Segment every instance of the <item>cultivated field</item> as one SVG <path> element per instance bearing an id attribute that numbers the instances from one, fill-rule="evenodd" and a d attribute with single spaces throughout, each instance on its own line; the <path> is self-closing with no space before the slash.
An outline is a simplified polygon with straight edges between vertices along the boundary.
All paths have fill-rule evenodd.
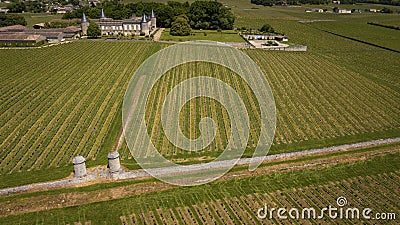
<path id="1" fill-rule="evenodd" d="M 249 50 L 245 52 L 258 63 L 264 71 L 274 93 L 277 109 L 277 128 L 274 143 L 275 147 L 282 145 L 318 140 L 331 139 L 368 133 L 387 131 L 398 129 L 400 124 L 398 116 L 400 112 L 396 102 L 400 97 L 399 93 L 387 87 L 382 86 L 360 75 L 327 60 L 319 58 L 316 54 L 292 53 L 273 53 L 260 50 Z M 249 149 L 254 148 L 258 139 L 260 115 L 256 99 L 248 85 L 231 71 L 220 66 L 206 63 L 193 63 L 176 67 L 168 73 L 164 75 L 155 88 L 148 102 L 151 109 L 148 113 L 149 132 L 157 149 L 161 149 L 165 155 L 186 154 L 171 144 L 163 133 L 160 120 L 161 116 L 161 106 L 170 90 L 180 82 L 194 76 L 210 76 L 215 77 L 229 84 L 239 93 L 250 113 L 251 121 L 250 140 L 248 144 Z M 184 134 L 193 139 L 199 137 L 198 123 L 202 117 L 207 116 L 216 119 L 218 128 L 216 138 L 209 147 L 203 150 L 206 155 L 214 151 L 222 151 L 225 147 L 230 134 L 229 118 L 226 111 L 221 108 L 218 103 L 208 98 L 200 98 L 188 102 L 181 112 L 181 128 Z M 122 155 L 129 155 L 125 147 Z"/>
<path id="2" fill-rule="evenodd" d="M 34 221 L 41 224 L 52 224 L 56 222 L 62 224 L 72 224 L 76 222 L 96 224 L 100 223 L 121 224 L 228 224 L 248 223 L 252 224 L 289 223 L 295 223 L 295 220 L 278 220 L 275 215 L 273 220 L 265 219 L 260 221 L 256 216 L 257 210 L 267 204 L 269 208 L 274 207 L 296 208 L 313 207 L 318 212 L 324 207 L 337 207 L 337 198 L 342 196 L 347 199 L 347 204 L 342 208 L 356 207 L 361 210 L 366 207 L 372 208 L 373 213 L 381 212 L 394 213 L 398 216 L 399 208 L 396 200 L 399 196 L 398 187 L 400 181 L 398 149 L 396 153 L 372 156 L 378 152 L 372 153 L 363 161 L 343 163 L 352 158 L 357 161 L 355 153 L 331 158 L 327 157 L 316 163 L 306 160 L 304 165 L 316 165 L 316 168 L 299 167 L 286 162 L 281 166 L 273 167 L 268 166 L 257 169 L 257 175 L 249 175 L 239 169 L 234 174 L 228 174 L 225 180 L 195 187 L 170 187 L 166 189 L 160 182 L 149 182 L 143 185 L 129 186 L 125 191 L 134 196 L 121 198 L 122 193 L 116 189 L 106 189 L 110 186 L 105 185 L 84 188 L 79 192 L 83 198 L 92 195 L 117 199 L 82 205 L 5 217 L 0 217 L 0 222 L 7 224 L 11 223 L 28 224 Z M 63 195 L 62 189 L 58 199 L 52 198 L 53 193 L 42 193 L 43 197 L 50 200 L 49 205 L 54 205 L 54 201 L 61 205 L 80 200 L 68 193 L 75 189 L 67 189 Z M 375 220 L 356 219 L 344 220 L 339 218 L 331 219 L 327 216 L 323 219 L 317 219 L 313 222 L 340 224 L 346 223 L 353 224 L 357 223 L 374 224 Z M 377 221 L 386 224 L 395 224 L 396 220 Z M 329 165 L 324 166 L 323 162 L 339 162 L 338 165 Z M 283 172 L 271 170 L 268 168 L 280 168 Z M 35 197 L 35 193 L 24 196 L 26 198 Z M 310 222 L 303 220 L 298 220 L 302 224 Z M 10 198 L 6 198 L 4 203 L 8 204 Z M 17 199 L 24 201 L 23 195 Z M 161 190 L 154 189 L 150 187 L 156 187 Z M 65 199 L 64 204 L 60 199 Z"/>
<path id="3" fill-rule="evenodd" d="M 81 42 L 40 49 L 24 50 L 1 50 L 0 56 L 1 96 L 1 109 L 0 166 L 1 174 L 54 167 L 64 166 L 71 163 L 71 159 L 76 155 L 80 154 L 92 161 L 100 154 L 102 159 L 108 151 L 105 140 L 120 108 L 126 85 L 136 68 L 149 56 L 162 46 L 155 44 Z"/>
<path id="4" fill-rule="evenodd" d="M 286 220 L 283 220 L 283 224 L 291 224 L 295 223 L 306 224 L 313 224 L 308 218 L 313 218 L 314 214 L 305 214 L 305 219 L 301 218 L 302 214 L 301 209 L 313 207 L 316 211 L 315 218 L 321 215 L 321 209 L 328 206 L 337 207 L 336 199 L 341 196 L 346 196 L 351 208 L 357 208 L 361 210 L 372 205 L 377 209 L 384 210 L 388 213 L 393 213 L 398 212 L 398 205 L 394 198 L 398 197 L 397 183 L 400 181 L 400 172 L 386 173 L 364 177 L 360 176 L 336 182 L 332 182 L 322 185 L 315 185 L 298 188 L 286 189 L 268 193 L 261 193 L 257 192 L 245 195 L 231 197 L 210 193 L 208 198 L 202 198 L 198 204 L 180 206 L 173 208 L 158 208 L 153 210 L 135 213 L 120 217 L 121 224 L 259 224 L 261 223 L 266 224 L 273 223 L 280 224 L 282 220 L 278 220 L 276 211 L 273 213 L 272 219 L 269 218 L 270 214 L 264 219 L 258 217 L 256 212 L 267 204 L 270 211 L 273 208 L 277 209 L 282 207 L 288 209 L 292 207 L 300 210 L 299 219 L 290 218 Z M 324 223 L 336 224 L 343 223 L 351 223 L 355 221 L 365 224 L 372 224 L 370 221 L 360 216 L 361 220 L 351 219 L 342 219 L 338 221 L 325 214 L 325 217 L 317 221 Z M 384 222 L 390 224 L 395 224 L 395 222 L 389 220 Z M 378 189 L 384 192 L 378 193 Z M 353 193 L 347 190 L 355 190 Z"/>
<path id="5" fill-rule="evenodd" d="M 398 143 L 388 146 L 357 150 L 266 163 L 258 170 L 250 172 L 245 168 L 235 168 L 223 180 L 196 187 L 173 187 L 153 179 L 114 182 L 101 180 L 89 186 L 21 193 L 0 198 L 0 224 L 72 224 L 76 222 L 96 224 L 142 224 L 204 224 L 270 223 L 268 219 L 260 221 L 256 216 L 257 209 L 267 203 L 269 207 L 313 207 L 320 209 L 330 204 L 336 207 L 336 197 L 345 196 L 352 207 L 372 207 L 374 212 L 399 212 L 398 200 L 400 180 Z M 242 0 L 225 1 L 237 17 L 235 27 L 259 28 L 266 23 L 288 36 L 290 42 L 307 46 L 307 52 L 282 52 L 247 49 L 241 50 L 256 62 L 265 74 L 274 95 L 277 111 L 277 127 L 273 145 L 269 154 L 294 151 L 369 140 L 400 136 L 400 58 L 398 52 L 386 50 L 327 33 L 322 29 L 399 51 L 399 31 L 366 24 L 372 22 L 399 26 L 399 14 L 388 15 L 368 13 L 356 15 L 339 15 L 331 13 L 304 13 L 305 9 L 323 7 L 319 6 L 291 7 L 268 7 L 256 6 Z M 72 174 L 72 158 L 80 154 L 86 158 L 88 167 L 107 164 L 107 152 L 117 150 L 121 153 L 122 165 L 127 169 L 139 169 L 124 141 L 116 150 L 122 129 L 121 106 L 126 88 L 131 77 L 142 62 L 155 52 L 170 45 L 165 43 L 89 40 L 36 49 L 0 49 L 0 188 L 63 178 Z M 245 157 L 251 156 L 258 139 L 260 114 L 256 98 L 246 83 L 230 70 L 211 63 L 196 62 L 180 65 L 165 73 L 153 89 L 147 104 L 146 118 L 152 142 L 163 155 L 179 163 L 187 164 L 210 161 L 219 155 L 227 144 L 231 130 L 227 110 L 211 98 L 196 98 L 188 102 L 180 112 L 180 127 L 185 135 L 193 139 L 200 136 L 199 121 L 205 116 L 213 118 L 217 126 L 216 138 L 208 147 L 194 153 L 181 150 L 170 143 L 163 132 L 160 121 L 161 105 L 167 94 L 178 83 L 195 76 L 210 76 L 220 79 L 237 91 L 249 112 L 251 129 Z M 372 223 L 377 221 L 332 220 L 328 218 L 314 223 L 352 224 L 356 222 Z M 274 223 L 306 223 L 309 221 L 273 220 Z M 219 33 L 206 36 L 223 42 L 229 39 L 218 39 Z M 306 23 L 299 23 L 305 20 L 334 20 Z M 33 210 L 23 212 L 24 206 Z"/>
<path id="6" fill-rule="evenodd" d="M 89 165 L 105 164 L 105 154 L 113 148 L 121 129 L 119 109 L 127 83 L 135 70 L 147 57 L 165 45 L 152 43 L 102 42 L 78 42 L 49 48 L 25 50 L 1 50 L 2 97 L 1 102 L 1 173 L 5 174 L 28 170 L 33 171 L 49 168 L 66 168 L 59 176 L 68 174 L 71 170 L 66 167 L 75 155 L 81 154 L 87 158 Z M 272 25 L 287 32 L 292 41 L 308 45 L 309 51 L 305 53 L 269 52 L 258 50 L 244 50 L 247 54 L 257 62 L 265 73 L 275 95 L 277 110 L 277 131 L 271 153 L 289 151 L 399 135 L 399 119 L 400 80 L 397 74 L 400 63 L 396 53 L 383 50 L 325 33 L 295 21 L 282 19 L 270 21 Z M 218 117 L 219 132 L 216 139 L 209 148 L 198 154 L 183 153 L 168 143 L 161 131 L 156 115 L 161 98 L 153 98 L 149 114 L 156 119 L 150 123 L 152 138 L 162 153 L 178 161 L 205 156 L 216 157 L 226 144 L 229 122 L 222 109 L 209 99 L 198 99 L 192 102 L 181 112 L 184 132 L 190 137 L 198 137 L 198 122 L 203 115 Z M 175 84 L 185 77 L 176 76 L 184 70 L 190 72 L 184 76 L 205 75 L 223 78 L 239 91 L 249 106 L 254 125 L 246 156 L 250 156 L 257 139 L 257 105 L 248 88 L 242 89 L 242 85 L 231 72 L 207 63 L 175 68 L 162 78 Z M 121 153 L 125 164 L 131 168 L 136 168 L 130 156 L 126 145 L 122 145 Z M 171 88 L 160 81 L 159 94 Z M 238 24 L 242 20 L 258 23 L 256 19 L 238 19 Z M 205 102 L 212 107 L 197 107 Z"/>

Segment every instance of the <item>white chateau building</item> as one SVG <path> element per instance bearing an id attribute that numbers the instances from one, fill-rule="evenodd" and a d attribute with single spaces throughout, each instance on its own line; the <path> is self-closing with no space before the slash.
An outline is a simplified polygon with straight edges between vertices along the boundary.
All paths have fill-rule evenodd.
<path id="1" fill-rule="evenodd" d="M 103 10 L 102 9 L 100 19 L 92 19 L 90 20 L 100 26 L 101 31 L 101 35 L 115 35 L 122 34 L 126 36 L 131 35 L 140 35 L 141 33 L 147 36 L 156 30 L 156 18 L 153 9 L 149 19 L 145 14 L 141 17 L 136 17 L 134 16 L 129 19 L 115 20 L 111 18 L 107 18 Z M 87 35 L 87 30 L 89 23 L 84 13 L 81 21 L 82 35 Z"/>

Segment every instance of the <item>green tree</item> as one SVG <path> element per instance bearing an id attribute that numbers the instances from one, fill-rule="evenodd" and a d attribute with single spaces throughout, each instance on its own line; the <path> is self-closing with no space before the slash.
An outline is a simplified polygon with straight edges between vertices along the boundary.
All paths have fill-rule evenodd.
<path id="1" fill-rule="evenodd" d="M 90 37 L 95 38 L 101 35 L 101 31 L 99 26 L 95 23 L 91 22 L 90 23 L 88 27 L 87 34 Z"/>
<path id="2" fill-rule="evenodd" d="M 394 12 L 390 9 L 386 7 L 385 7 L 380 11 L 383 13 L 391 13 Z"/>
<path id="3" fill-rule="evenodd" d="M 24 3 L 22 2 L 12 2 L 11 4 L 6 7 L 11 11 L 9 12 L 16 13 L 20 13 L 24 11 L 26 11 L 26 7 Z"/>
<path id="4" fill-rule="evenodd" d="M 20 25 L 26 26 L 26 21 L 24 17 L 16 14 L 0 13 L 0 27 L 15 25 L 19 24 Z"/>
<path id="5" fill-rule="evenodd" d="M 179 16 L 172 24 L 170 32 L 171 35 L 176 36 L 186 36 L 190 35 L 191 31 L 191 29 L 187 19 L 185 16 Z"/>
<path id="6" fill-rule="evenodd" d="M 190 21 L 191 27 L 197 29 L 211 29 L 215 30 L 219 29 L 226 30 L 233 29 L 233 26 L 235 18 L 233 14 L 230 9 L 223 6 L 223 4 L 215 1 L 196 1 L 191 4 L 189 13 L 188 14 Z"/>
<path id="7" fill-rule="evenodd" d="M 262 32 L 269 33 L 273 33 L 275 32 L 273 27 L 272 26 L 268 24 L 264 24 L 261 28 L 260 31 Z"/>

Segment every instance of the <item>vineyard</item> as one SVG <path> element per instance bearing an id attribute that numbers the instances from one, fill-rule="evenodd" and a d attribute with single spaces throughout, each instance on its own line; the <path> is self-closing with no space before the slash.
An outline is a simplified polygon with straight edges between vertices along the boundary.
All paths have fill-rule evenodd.
<path id="1" fill-rule="evenodd" d="M 163 46 L 158 44 L 149 44 L 80 42 L 44 49 L 22 50 L 0 50 L 8 54 L 0 54 L 2 83 L 1 88 L 1 127 L 0 166 L 2 174 L 13 172 L 64 166 L 69 164 L 75 155 L 82 154 L 91 162 L 100 163 L 110 149 L 104 147 L 104 142 L 114 122 L 121 104 L 126 85 L 136 68 L 149 56 Z M 399 92 L 384 83 L 367 78 L 331 60 L 323 58 L 317 53 L 273 53 L 256 50 L 244 51 L 259 64 L 266 75 L 275 97 L 277 109 L 277 129 L 273 147 L 352 136 L 385 132 L 390 135 L 399 129 L 399 117 L 400 109 L 397 103 L 400 98 Z M 155 146 L 165 155 L 180 160 L 189 157 L 191 153 L 181 151 L 167 140 L 161 129 L 160 116 L 161 104 L 167 93 L 178 83 L 190 77 L 203 75 L 215 77 L 225 82 L 238 92 L 245 104 L 252 122 L 248 147 L 250 154 L 258 140 L 259 122 L 260 115 L 257 102 L 249 87 L 230 70 L 210 63 L 193 63 L 179 66 L 167 72 L 155 86 L 148 102 L 147 116 L 149 127 L 148 131 Z M 226 145 L 230 132 L 230 122 L 226 112 L 216 101 L 208 98 L 197 98 L 185 105 L 181 112 L 181 128 L 187 137 L 196 138 L 199 134 L 198 121 L 205 116 L 214 118 L 218 127 L 216 137 L 210 146 L 194 156 L 217 156 Z M 121 152 L 124 161 L 131 164 L 131 157 L 126 145 L 122 145 Z M 380 77 L 394 85 L 393 74 L 388 70 L 389 77 Z"/>
<path id="2" fill-rule="evenodd" d="M 338 197 L 345 197 L 347 202 L 343 208 L 371 208 L 373 213 L 394 213 L 400 215 L 399 199 L 400 165 L 399 142 L 374 146 L 349 148 L 338 151 L 268 160 L 254 171 L 249 171 L 247 166 L 237 166 L 216 181 L 199 186 L 185 187 L 174 186 L 151 178 L 122 180 L 100 179 L 74 186 L 26 191 L 0 197 L 0 224 L 272 224 L 397 224 L 398 219 L 381 221 L 362 219 L 325 218 L 312 220 L 278 219 L 276 211 L 272 219 L 257 217 L 257 211 L 267 204 L 269 208 L 293 208 L 314 207 L 317 213 L 329 205 L 336 207 Z M 258 49 L 240 49 L 260 67 L 269 83 L 276 104 L 276 129 L 270 154 L 325 147 L 400 136 L 400 53 L 382 49 L 324 32 L 323 29 L 400 51 L 398 31 L 370 25 L 366 22 L 399 26 L 398 14 L 366 13 L 343 15 L 332 13 L 304 13 L 309 5 L 296 7 L 260 7 L 243 0 L 221 0 L 225 6 L 231 8 L 236 17 L 235 28 L 259 28 L 266 23 L 288 36 L 291 44 L 307 45 L 307 52 L 266 51 Z M 131 78 L 142 63 L 156 52 L 170 45 L 156 42 L 133 42 L 114 40 L 78 40 L 70 43 L 35 49 L 0 49 L 0 188 L 61 179 L 72 175 L 72 159 L 77 155 L 84 155 L 89 172 L 106 168 L 108 151 L 119 150 L 123 169 L 140 169 L 127 146 L 122 132 L 124 95 Z M 220 155 L 227 146 L 236 124 L 242 127 L 242 120 L 229 118 L 230 112 L 222 103 L 210 97 L 196 97 L 189 100 L 173 99 L 171 106 L 163 112 L 163 103 L 178 84 L 203 75 L 222 81 L 215 86 L 203 82 L 190 83 L 190 93 L 209 92 L 236 105 L 233 94 L 221 91 L 222 83 L 229 85 L 244 103 L 250 121 L 249 138 L 244 157 L 251 157 L 259 140 L 262 120 L 260 105 L 250 83 L 230 69 L 213 63 L 195 61 L 174 67 L 163 74 L 151 89 L 143 114 L 147 130 L 139 135 L 133 133 L 148 161 L 155 162 L 144 137 L 146 131 L 152 143 L 161 154 L 176 163 L 189 164 L 211 161 Z M 187 138 L 194 140 L 204 135 L 200 121 L 207 117 L 212 118 L 215 126 L 215 137 L 208 146 L 193 152 L 183 150 L 173 144 L 178 138 L 178 131 L 168 140 L 161 117 L 167 115 L 166 124 L 173 124 L 172 114 L 178 114 L 179 128 Z M 199 38 L 222 41 L 244 41 L 232 32 L 199 31 L 186 40 Z M 206 52 L 221 59 L 230 59 L 245 71 L 253 70 L 240 57 L 222 52 Z M 152 64 L 157 71 L 179 54 L 163 55 L 162 62 Z M 31 14 L 25 15 L 30 25 L 53 17 L 43 18 Z M 239 142 L 244 138 L 242 134 L 232 138 Z M 363 4 L 356 6 L 365 9 L 373 6 Z M 330 11 L 334 5 L 323 5 Z M 241 109 L 232 107 L 237 114 Z M 142 87 L 148 87 L 149 83 L 142 83 Z M 123 0 L 130 3 L 137 0 Z"/>
<path id="3" fill-rule="evenodd" d="M 225 197 L 221 195 L 210 193 L 207 199 L 195 199 L 202 202 L 197 204 L 181 206 L 173 208 L 159 208 L 155 210 L 147 211 L 121 216 L 120 219 L 122 224 L 258 224 L 262 223 L 289 224 L 297 223 L 304 224 L 314 224 L 306 217 L 310 214 L 305 214 L 305 220 L 301 216 L 301 209 L 306 208 L 314 208 L 316 213 L 314 219 L 320 223 L 338 224 L 355 222 L 357 223 L 370 224 L 374 223 L 367 219 L 363 218 L 360 212 L 359 220 L 350 218 L 346 219 L 331 218 L 326 214 L 322 219 L 315 219 L 321 215 L 321 209 L 330 205 L 333 207 L 338 207 L 336 201 L 338 197 L 345 196 L 350 206 L 343 207 L 357 208 L 361 210 L 373 206 L 375 210 L 384 210 L 388 213 L 396 213 L 399 209 L 396 199 L 400 194 L 397 188 L 400 177 L 400 172 L 394 172 L 362 177 L 360 176 L 336 182 L 332 182 L 322 185 L 316 185 L 298 188 L 280 190 L 269 193 L 253 193 L 246 195 L 231 197 Z M 265 207 L 266 203 L 269 209 L 273 208 L 277 209 L 282 207 L 286 209 L 293 208 L 299 209 L 299 219 L 290 218 L 287 213 L 286 215 L 289 219 L 281 219 L 277 218 L 277 214 L 272 214 L 272 219 L 268 213 L 266 218 L 258 218 L 257 213 L 258 209 Z M 388 220 L 384 223 L 395 224 L 395 220 L 392 221 Z M 260 216 L 265 216 L 263 211 Z M 378 189 L 384 192 L 378 193 Z M 311 214 L 310 218 L 313 218 L 313 214 Z"/>
<path id="4" fill-rule="evenodd" d="M 398 145 L 397 145 L 395 152 L 369 158 L 363 161 L 359 161 L 334 165 L 281 172 L 263 173 L 261 172 L 254 176 L 234 177 L 224 180 L 200 186 L 190 187 L 176 187 L 166 190 L 155 190 L 129 197 L 64 208 L 4 217 L 0 217 L 0 222 L 4 224 L 31 224 L 35 222 L 41 224 L 72 224 L 79 221 L 84 225 L 86 221 L 95 224 L 101 223 L 116 224 L 259 224 L 281 223 L 288 224 L 295 223 L 306 224 L 310 222 L 305 220 L 278 219 L 275 214 L 273 219 L 261 219 L 257 217 L 257 210 L 267 204 L 269 209 L 273 207 L 295 208 L 299 209 L 313 207 L 317 213 L 323 208 L 328 206 L 337 207 L 337 198 L 342 196 L 346 198 L 347 202 L 343 209 L 357 207 L 361 210 L 367 207 L 372 209 L 373 214 L 380 212 L 399 214 L 398 198 L 400 194 L 398 188 L 400 180 Z M 353 219 L 345 220 L 338 218 L 332 219 L 325 214 L 325 218 L 312 220 L 311 223 L 355 224 L 353 223 L 373 224 L 377 220 L 366 220 L 360 215 L 361 220 Z M 386 220 L 378 222 L 393 224 L 396 220 Z M 355 156 L 347 155 L 341 159 Z M 242 171 L 237 171 L 236 175 L 240 175 Z M 113 196 L 119 194 L 110 192 Z M 90 195 L 89 191 L 84 193 Z"/>
<path id="5" fill-rule="evenodd" d="M 1 92 L 0 167 L 1 174 L 19 171 L 35 170 L 43 168 L 63 166 L 70 163 L 72 158 L 80 153 L 90 160 L 95 160 L 98 154 L 102 154 L 102 159 L 110 149 L 102 149 L 103 144 L 121 104 L 126 85 L 136 68 L 150 55 L 162 46 L 155 44 L 107 43 L 88 43 L 74 43 L 45 49 L 23 50 L 1 50 L 0 59 Z"/>
<path id="6" fill-rule="evenodd" d="M 274 146 L 292 144 L 318 140 L 326 140 L 369 133 L 399 130 L 400 122 L 398 115 L 400 110 L 396 103 L 400 97 L 399 93 L 391 89 L 327 60 L 321 58 L 316 54 L 273 53 L 257 50 L 245 51 L 264 71 L 274 94 L 277 108 L 277 129 L 275 135 Z M 244 102 L 249 113 L 251 123 L 250 138 L 248 145 L 249 150 L 254 148 L 258 140 L 260 114 L 256 98 L 247 84 L 231 71 L 215 64 L 198 62 L 182 65 L 174 68 L 164 75 L 154 87 L 147 103 L 148 107 L 147 116 L 149 134 L 155 147 L 167 156 L 186 157 L 190 154 L 171 144 L 163 133 L 160 118 L 162 106 L 166 96 L 174 86 L 186 79 L 195 76 L 211 76 L 219 79 L 230 85 L 239 95 Z M 231 131 L 229 118 L 226 111 L 214 100 L 202 97 L 191 100 L 184 106 L 180 113 L 180 123 L 183 133 L 192 139 L 197 138 L 200 132 L 198 125 L 201 118 L 207 116 L 215 119 L 218 128 L 214 141 L 206 148 L 202 150 L 204 154 L 195 154 L 196 156 L 203 155 L 211 155 L 215 152 L 222 151 L 226 146 Z M 126 146 L 121 150 L 122 155 L 129 158 L 129 151 Z"/>
<path id="7" fill-rule="evenodd" d="M 152 138 L 153 143 L 156 143 L 156 148 L 164 150 L 165 155 L 180 154 L 184 154 L 183 150 L 179 149 L 170 143 L 164 134 L 160 122 L 161 106 L 165 100 L 166 96 L 171 90 L 176 85 L 184 80 L 197 76 L 210 76 L 218 79 L 231 86 L 239 94 L 250 114 L 251 119 L 250 136 L 251 141 L 248 144 L 249 147 L 255 147 L 260 133 L 260 112 L 257 101 L 249 86 L 246 82 L 232 71 L 224 67 L 215 64 L 197 62 L 182 65 L 174 68 L 160 79 L 157 84 L 153 89 L 148 102 L 148 107 L 151 106 L 147 112 L 148 130 L 149 134 Z M 207 152 L 224 150 L 226 148 L 231 132 L 230 118 L 226 110 L 220 103 L 213 99 L 206 97 L 198 97 L 186 103 L 180 113 L 180 121 L 181 129 L 185 135 L 191 139 L 197 139 L 200 135 L 200 131 L 198 125 L 201 119 L 206 116 L 215 119 L 217 128 L 216 137 L 211 144 L 201 151 Z M 210 88 L 203 85 L 196 87 L 193 84 L 191 88 Z M 216 92 L 220 95 L 224 95 L 224 93 Z"/>

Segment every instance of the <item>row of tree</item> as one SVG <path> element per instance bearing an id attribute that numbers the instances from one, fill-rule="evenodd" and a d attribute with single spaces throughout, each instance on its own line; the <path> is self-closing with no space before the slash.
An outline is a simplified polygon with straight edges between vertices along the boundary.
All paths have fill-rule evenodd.
<path id="1" fill-rule="evenodd" d="M 108 18 L 119 19 L 129 18 L 133 15 L 137 15 L 140 16 L 144 14 L 149 15 L 153 9 L 157 17 L 157 26 L 162 27 L 170 28 L 173 22 L 179 18 L 182 20 L 182 18 L 187 20 L 191 28 L 198 29 L 223 29 L 233 29 L 234 20 L 234 16 L 230 9 L 225 7 L 221 3 L 214 1 L 196 1 L 191 4 L 171 1 L 167 3 L 163 3 L 149 2 L 151 3 L 142 2 L 123 4 L 116 0 L 114 1 L 107 1 L 96 6 L 86 6 L 72 12 L 66 13 L 63 17 L 64 19 L 81 18 L 83 12 L 90 18 L 100 18 L 102 8 Z"/>
<path id="2" fill-rule="evenodd" d="M 24 17 L 19 15 L 4 13 L 0 13 L 0 27 L 10 26 L 13 25 L 21 25 L 25 26 L 27 23 Z"/>

